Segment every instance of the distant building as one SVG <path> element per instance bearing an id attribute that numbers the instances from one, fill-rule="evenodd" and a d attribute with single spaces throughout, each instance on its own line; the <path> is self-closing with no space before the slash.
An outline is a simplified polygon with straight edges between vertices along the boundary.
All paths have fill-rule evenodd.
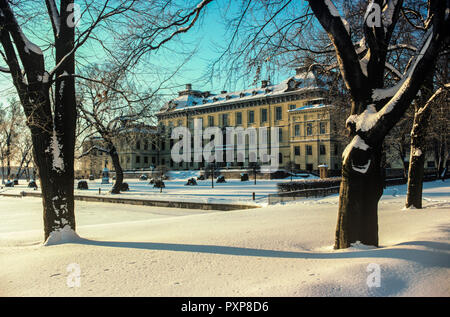
<path id="1" fill-rule="evenodd" d="M 125 171 L 140 170 L 149 170 L 159 165 L 159 160 L 158 141 L 156 131 L 156 127 L 152 126 L 136 126 L 131 128 L 127 128 L 121 131 L 114 141 L 119 157 L 122 169 Z M 100 137 L 92 137 L 83 142 L 82 149 L 83 154 L 80 160 L 80 169 L 77 173 L 77 176 L 86 178 L 90 175 L 94 175 L 94 177 L 100 177 L 102 170 L 105 166 L 105 161 L 109 170 L 113 171 L 115 170 L 110 157 L 109 153 L 105 152 L 106 147 L 104 140 Z"/>
<path id="2" fill-rule="evenodd" d="M 241 127 L 245 128 L 276 127 L 280 128 L 279 141 L 279 162 L 280 168 L 286 167 L 289 162 L 293 162 L 298 170 L 317 170 L 319 165 L 326 164 L 332 169 L 339 170 L 341 166 L 341 154 L 343 149 L 336 136 L 335 122 L 331 113 L 333 106 L 328 103 L 327 98 L 326 84 L 315 68 L 297 68 L 295 76 L 290 77 L 278 84 L 272 84 L 266 80 L 262 80 L 261 87 L 232 92 L 223 91 L 219 94 L 213 94 L 207 91 L 193 90 L 191 85 L 187 84 L 185 90 L 179 92 L 178 97 L 168 102 L 157 114 L 160 129 L 165 131 L 166 143 L 172 145 L 170 134 L 174 127 L 181 126 L 193 129 L 194 119 L 200 119 L 204 128 L 218 125 L 224 132 L 226 127 Z M 162 152 L 162 158 L 171 169 L 193 169 L 205 167 L 205 162 L 188 162 L 176 163 L 171 160 L 170 145 Z M 249 159 L 248 153 L 243 163 L 236 161 L 230 164 L 223 163 L 222 166 L 232 167 L 248 167 Z"/>

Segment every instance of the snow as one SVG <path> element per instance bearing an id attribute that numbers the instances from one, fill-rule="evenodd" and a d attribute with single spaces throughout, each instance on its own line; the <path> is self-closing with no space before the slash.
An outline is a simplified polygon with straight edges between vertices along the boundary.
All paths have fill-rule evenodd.
<path id="1" fill-rule="evenodd" d="M 346 164 L 348 158 L 350 153 L 353 148 L 356 148 L 360 149 L 364 151 L 368 149 L 369 147 L 362 138 L 358 135 L 356 135 L 348 145 L 347 145 L 342 154 L 343 162 L 343 164 Z"/>
<path id="2" fill-rule="evenodd" d="M 337 9 L 331 0 L 325 0 L 325 3 L 328 8 L 328 11 L 329 9 L 331 15 L 336 17 L 340 17 L 340 15 Z"/>
<path id="3" fill-rule="evenodd" d="M 297 92 L 312 90 L 317 89 L 322 87 L 322 85 L 313 71 L 307 71 L 288 78 L 277 84 L 270 84 L 264 88 L 253 88 L 239 91 L 216 94 L 212 94 L 207 97 L 200 96 L 200 92 L 193 91 L 191 94 L 184 94 L 168 102 L 160 111 L 181 111 L 187 109 L 202 108 L 231 103 L 238 101 L 256 100 L 265 97 L 276 96 L 282 94 L 284 94 L 291 89 L 293 89 Z M 295 84 L 295 88 L 289 88 L 289 83 L 293 81 Z"/>
<path id="4" fill-rule="evenodd" d="M 424 38 L 423 44 L 419 53 L 415 57 L 413 64 L 407 69 L 406 73 L 400 81 L 392 87 L 380 89 L 374 89 L 372 95 L 373 101 L 377 101 L 393 97 L 380 111 L 381 115 L 388 113 L 394 108 L 398 100 L 403 94 L 405 90 L 409 87 L 409 83 L 412 75 L 416 67 L 424 55 L 430 44 L 433 37 L 433 27 L 430 27 L 426 34 Z"/>
<path id="5" fill-rule="evenodd" d="M 76 232 L 68 225 L 66 225 L 60 230 L 58 230 L 51 233 L 50 234 L 47 240 L 43 244 L 44 246 L 48 246 L 66 243 L 74 243 L 80 240 L 80 238 Z"/>
<path id="6" fill-rule="evenodd" d="M 395 8 L 397 5 L 398 0 L 388 0 L 386 5 L 383 10 L 382 17 L 383 25 L 385 28 L 385 29 L 389 27 L 392 23 L 394 21 L 392 21 L 395 10 Z"/>
<path id="7" fill-rule="evenodd" d="M 371 160 L 368 160 L 368 161 L 365 165 L 361 166 L 353 165 L 353 162 L 352 165 L 352 169 L 358 172 L 363 174 L 367 173 L 368 170 L 370 166 L 371 162 Z"/>
<path id="8" fill-rule="evenodd" d="M 371 54 L 369 49 L 366 54 L 364 56 L 359 62 L 360 62 L 361 69 L 363 73 L 367 78 L 368 76 L 368 72 L 367 67 L 368 63 L 370 60 Z"/>
<path id="9" fill-rule="evenodd" d="M 365 111 L 359 115 L 352 115 L 347 119 L 346 124 L 353 123 L 355 124 L 356 131 L 361 131 L 365 132 L 368 131 L 375 125 L 379 118 L 379 115 L 376 110 L 374 104 L 369 104 L 371 105 L 368 105 Z"/>
<path id="10" fill-rule="evenodd" d="M 422 155 L 422 153 L 421 149 L 417 148 L 414 148 L 413 155 L 413 156 L 417 156 L 417 157 Z"/>
<path id="11" fill-rule="evenodd" d="M 25 45 L 24 49 L 27 54 L 31 53 L 30 52 L 30 51 L 38 55 L 43 55 L 43 53 L 41 49 L 35 44 L 33 43 L 24 35 L 22 31 L 20 31 L 20 34 Z"/>
<path id="12" fill-rule="evenodd" d="M 159 188 L 153 188 L 153 185 L 149 184 L 150 176 L 148 181 L 141 181 L 138 179 L 126 179 L 123 181 L 129 184 L 130 191 L 119 194 L 110 194 L 114 181 L 110 180 L 110 184 L 101 184 L 101 178 L 94 181 L 87 181 L 89 190 L 77 190 L 77 180 L 75 183 L 75 195 L 90 196 L 96 196 L 120 198 L 159 201 L 168 201 L 219 204 L 225 203 L 226 204 L 254 205 L 261 206 L 267 205 L 268 201 L 268 195 L 277 193 L 277 184 L 281 182 L 289 182 L 291 178 L 267 180 L 269 179 L 258 179 L 255 186 L 252 173 L 249 173 L 249 181 L 240 182 L 240 179 L 230 179 L 226 177 L 226 183 L 221 183 L 217 184 L 214 178 L 214 188 L 211 188 L 211 179 L 201 180 L 197 181 L 198 186 L 185 186 L 188 179 L 199 176 L 199 171 L 171 171 L 167 173 L 170 179 L 164 181 L 165 187 L 161 194 Z M 40 185 L 38 180 L 38 191 L 28 188 L 24 182 L 12 188 L 4 188 L 1 192 L 19 195 L 21 192 L 40 193 Z M 315 179 L 319 177 L 308 174 L 300 174 L 293 176 L 293 180 Z M 230 172 L 247 172 L 244 170 L 230 170 Z M 254 192 L 256 200 L 252 201 Z M 139 177 L 143 172 L 138 172 Z M 160 175 L 155 175 L 156 179 Z M 99 195 L 99 188 L 101 192 Z"/>
<path id="13" fill-rule="evenodd" d="M 48 150 L 53 156 L 53 168 L 55 171 L 62 172 L 64 171 L 64 162 L 61 149 L 61 145 L 59 143 L 55 130 L 53 130 L 53 133 L 50 145 Z"/>
<path id="14" fill-rule="evenodd" d="M 56 30 L 56 36 L 58 37 L 60 33 L 60 20 L 58 10 L 54 1 L 55 0 L 52 0 L 48 1 L 51 17 L 52 20 Z"/>
<path id="15" fill-rule="evenodd" d="M 0 296 L 222 296 L 226 297 L 317 296 L 449 296 L 450 230 L 450 185 L 440 181 L 424 184 L 424 209 L 403 211 L 406 189 L 405 185 L 387 188 L 379 204 L 379 226 L 380 248 L 374 248 L 357 242 L 347 249 L 333 250 L 338 200 L 337 195 L 321 199 L 307 199 L 291 204 L 228 212 L 218 212 L 80 202 L 76 203 L 77 233 L 82 237 L 75 242 L 69 236 L 68 243 L 42 246 L 42 201 L 36 198 L 19 199 L 0 197 Z M 75 266 L 79 268 L 80 286 L 68 287 L 71 274 L 67 269 Z M 380 287 L 370 287 L 367 282 L 377 266 L 380 270 Z M 393 188 L 399 192 L 398 198 L 391 195 Z"/>

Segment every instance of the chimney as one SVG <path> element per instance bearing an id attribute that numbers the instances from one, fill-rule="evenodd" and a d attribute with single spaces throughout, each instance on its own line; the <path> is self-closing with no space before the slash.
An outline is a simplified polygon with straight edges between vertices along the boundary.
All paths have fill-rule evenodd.
<path id="1" fill-rule="evenodd" d="M 262 80 L 261 83 L 261 88 L 266 88 L 268 85 L 269 81 L 267 80 Z"/>
<path id="2" fill-rule="evenodd" d="M 192 84 L 188 83 L 187 85 L 186 83 L 186 90 L 192 90 Z"/>
<path id="3" fill-rule="evenodd" d="M 222 94 L 226 94 L 228 92 L 226 90 L 222 90 L 221 93 Z"/>

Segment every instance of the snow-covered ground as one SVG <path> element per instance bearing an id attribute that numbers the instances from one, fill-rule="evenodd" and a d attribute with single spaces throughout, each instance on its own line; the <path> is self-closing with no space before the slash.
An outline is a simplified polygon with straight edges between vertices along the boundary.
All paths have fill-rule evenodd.
<path id="1" fill-rule="evenodd" d="M 291 178 L 270 180 L 262 179 L 257 179 L 256 186 L 251 175 L 249 181 L 242 182 L 237 179 L 227 179 L 225 183 L 217 184 L 214 180 L 214 189 L 211 185 L 211 179 L 199 181 L 197 186 L 184 186 L 189 178 L 199 176 L 199 171 L 181 171 L 177 172 L 169 172 L 170 180 L 165 181 L 165 187 L 160 194 L 160 188 L 155 188 L 146 181 L 141 181 L 138 179 L 124 179 L 129 185 L 130 191 L 112 196 L 119 197 L 140 199 L 184 201 L 207 203 L 223 203 L 256 204 L 263 205 L 267 204 L 269 194 L 277 192 L 277 184 L 281 182 L 288 182 Z M 101 184 L 101 178 L 93 181 L 88 181 L 89 190 L 75 190 L 75 194 L 82 195 L 99 195 L 99 187 L 101 190 L 100 195 L 111 195 L 109 192 L 114 184 Z M 22 191 L 29 191 L 33 192 L 33 189 L 28 188 L 25 181 L 21 180 L 19 185 L 12 188 L 3 188 L 0 192 L 11 193 L 19 193 Z M 293 180 L 305 179 L 304 177 L 293 177 Z M 312 175 L 307 178 L 307 179 L 318 178 Z M 255 202 L 253 202 L 253 192 L 255 192 Z"/>
<path id="2" fill-rule="evenodd" d="M 42 246 L 42 202 L 36 198 L 0 198 L 0 296 L 427 296 L 450 296 L 450 183 L 438 181 L 424 184 L 424 210 L 403 210 L 405 186 L 388 187 L 379 205 L 379 225 L 380 249 L 357 245 L 346 250 L 333 250 L 338 197 L 336 195 L 320 199 L 306 199 L 295 203 L 228 212 L 219 212 L 82 202 L 76 202 L 77 232 L 82 238 L 71 243 L 49 246 Z M 377 267 L 380 273 L 377 280 Z"/>

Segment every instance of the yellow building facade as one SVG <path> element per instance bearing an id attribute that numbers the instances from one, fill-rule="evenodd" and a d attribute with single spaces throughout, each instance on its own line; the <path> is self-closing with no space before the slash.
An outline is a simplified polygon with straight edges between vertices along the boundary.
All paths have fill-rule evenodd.
<path id="1" fill-rule="evenodd" d="M 296 68 L 296 75 L 290 77 L 278 84 L 272 84 L 267 81 L 262 81 L 260 87 L 233 92 L 223 91 L 219 94 L 194 90 L 190 84 L 186 85 L 186 89 L 179 92 L 178 97 L 168 102 L 157 114 L 160 132 L 165 136 L 164 149 L 161 153 L 161 164 L 165 165 L 171 169 L 196 169 L 205 167 L 205 162 L 185 162 L 177 163 L 172 160 L 170 150 L 174 142 L 169 138 L 174 127 L 187 127 L 193 133 L 195 119 L 200 120 L 203 129 L 210 127 L 218 127 L 225 131 L 227 127 L 258 128 L 264 127 L 269 128 L 275 127 L 279 129 L 279 169 L 286 168 L 293 164 L 297 170 L 313 171 L 318 169 L 318 165 L 326 165 L 332 170 L 340 170 L 342 147 L 337 137 L 332 113 L 333 107 L 326 98 L 327 94 L 324 81 L 314 69 Z M 247 167 L 250 161 L 247 153 L 244 162 L 240 162 L 237 158 L 232 162 L 221 163 L 222 167 L 233 168 Z M 249 147 L 248 138 L 245 144 L 247 151 Z"/>

